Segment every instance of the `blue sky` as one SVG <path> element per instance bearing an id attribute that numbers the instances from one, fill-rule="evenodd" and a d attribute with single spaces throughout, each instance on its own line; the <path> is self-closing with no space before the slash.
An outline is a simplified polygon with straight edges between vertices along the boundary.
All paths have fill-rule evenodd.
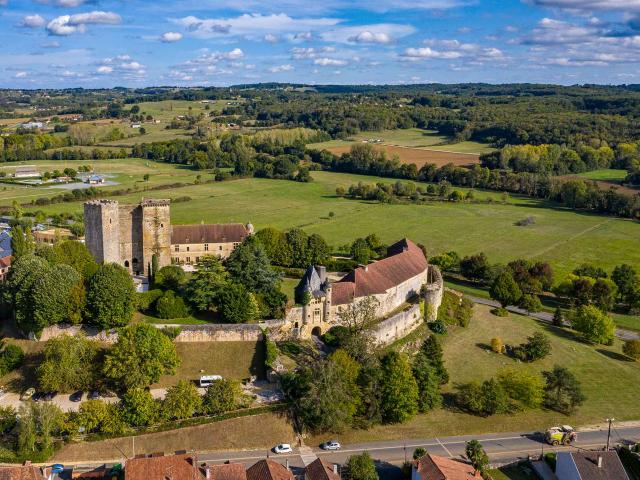
<path id="1" fill-rule="evenodd" d="M 223 85 L 272 81 L 324 84 L 371 83 L 375 84 L 484 82 L 495 83 L 519 82 L 620 84 L 640 82 L 640 0 L 255 0 L 0 0 L 0 88 L 92 87 L 175 85 Z"/>

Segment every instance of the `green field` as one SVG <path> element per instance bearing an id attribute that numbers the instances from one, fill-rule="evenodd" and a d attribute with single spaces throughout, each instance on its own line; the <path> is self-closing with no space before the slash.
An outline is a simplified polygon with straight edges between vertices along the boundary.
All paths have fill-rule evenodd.
<path id="1" fill-rule="evenodd" d="M 599 170 L 595 170 L 578 174 L 577 176 L 590 180 L 603 181 L 618 183 L 624 180 L 628 174 L 627 170 L 615 169 L 601 169 Z"/>
<path id="2" fill-rule="evenodd" d="M 311 144 L 307 147 L 320 149 L 361 143 L 362 141 L 381 140 L 380 144 L 394 145 L 431 150 L 439 150 L 457 153 L 474 153 L 479 154 L 494 150 L 490 146 L 481 143 L 468 141 L 456 143 L 451 143 L 448 137 L 438 134 L 438 131 L 425 130 L 417 128 L 411 128 L 409 129 L 404 129 L 361 132 L 345 140 L 334 140 L 326 142 Z"/>
<path id="3" fill-rule="evenodd" d="M 454 328 L 443 338 L 445 363 L 452 381 L 444 388 L 445 397 L 455 391 L 455 384 L 476 380 L 481 381 L 493 377 L 502 368 L 526 369 L 532 372 L 539 372 L 552 368 L 554 364 L 564 365 L 578 377 L 587 400 L 572 416 L 566 416 L 556 412 L 539 409 L 510 414 L 495 415 L 487 418 L 477 417 L 451 409 L 439 409 L 428 414 L 417 416 L 405 424 L 374 427 L 370 430 L 351 430 L 341 435 L 340 440 L 346 444 L 385 439 L 416 438 L 498 432 L 540 431 L 556 424 L 570 424 L 576 426 L 602 424 L 606 418 L 613 416 L 620 421 L 640 418 L 640 405 L 637 401 L 640 391 L 640 362 L 632 362 L 620 354 L 621 342 L 617 341 L 610 347 L 588 345 L 579 340 L 573 332 L 539 323 L 529 318 L 517 315 L 497 317 L 489 313 L 489 308 L 477 305 L 474 310 L 474 318 L 467 329 Z M 505 343 L 517 344 L 522 342 L 535 331 L 541 331 L 550 336 L 553 351 L 549 357 L 531 364 L 523 364 L 504 355 L 495 354 L 488 348 L 491 338 L 499 336 Z"/>

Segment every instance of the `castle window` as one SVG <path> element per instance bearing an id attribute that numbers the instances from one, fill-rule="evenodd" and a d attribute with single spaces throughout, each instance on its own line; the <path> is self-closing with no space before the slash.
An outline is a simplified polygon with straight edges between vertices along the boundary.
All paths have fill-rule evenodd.
<path id="1" fill-rule="evenodd" d="M 161 222 L 160 227 L 161 228 L 163 228 L 163 224 Z"/>
<path id="2" fill-rule="evenodd" d="M 188 252 L 190 251 L 190 247 L 188 245 L 186 248 L 187 253 Z"/>
<path id="3" fill-rule="evenodd" d="M 208 244 L 204 244 L 204 250 L 207 251 L 209 250 L 209 246 Z"/>
<path id="4" fill-rule="evenodd" d="M 189 263 L 191 262 L 191 258 L 190 257 L 186 257 L 186 262 Z"/>
<path id="5" fill-rule="evenodd" d="M 180 247 L 179 245 L 175 245 L 175 252 L 179 252 L 180 251 Z"/>
<path id="6" fill-rule="evenodd" d="M 223 246 L 221 244 L 219 247 L 220 252 L 221 251 L 223 250 Z"/>

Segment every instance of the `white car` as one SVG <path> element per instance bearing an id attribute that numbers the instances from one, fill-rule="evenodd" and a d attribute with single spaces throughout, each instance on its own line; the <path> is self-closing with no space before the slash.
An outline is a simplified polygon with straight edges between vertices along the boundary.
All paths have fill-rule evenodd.
<path id="1" fill-rule="evenodd" d="M 331 440 L 321 444 L 320 447 L 324 450 L 338 450 L 341 448 L 341 444 L 337 441 L 335 440 Z"/>
<path id="2" fill-rule="evenodd" d="M 280 444 L 276 446 L 275 446 L 273 450 L 275 454 L 283 454 L 292 453 L 293 451 L 290 444 Z"/>

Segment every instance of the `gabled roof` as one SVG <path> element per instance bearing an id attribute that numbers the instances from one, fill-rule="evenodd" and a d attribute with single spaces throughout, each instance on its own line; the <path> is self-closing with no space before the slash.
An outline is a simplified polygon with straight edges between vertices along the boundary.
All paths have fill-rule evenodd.
<path id="1" fill-rule="evenodd" d="M 481 475 L 471 465 L 447 458 L 428 454 L 426 454 L 414 463 L 414 467 L 422 480 L 459 480 L 482 479 Z"/>
<path id="2" fill-rule="evenodd" d="M 318 458 L 308 465 L 305 469 L 306 476 L 310 480 L 340 480 L 340 475 L 334 472 L 334 464 L 327 462 L 320 458 Z"/>
<path id="3" fill-rule="evenodd" d="M 280 464 L 270 459 L 260 461 L 248 468 L 246 472 L 247 480 L 295 480 L 293 474 L 286 468 Z"/>
<path id="4" fill-rule="evenodd" d="M 326 296 L 325 285 L 316 268 L 312 265 L 310 265 L 302 278 L 296 288 L 296 293 L 302 293 L 306 291 L 310 292 L 313 297 Z"/>
<path id="5" fill-rule="evenodd" d="M 14 466 L 0 467 L 0 480 L 46 480 L 40 468 L 32 465 L 20 465 L 18 466 Z"/>
<path id="6" fill-rule="evenodd" d="M 574 452 L 558 452 L 559 460 L 564 455 L 568 455 L 573 461 L 582 480 L 630 480 L 616 451 L 598 451 L 594 452 L 586 451 L 578 451 Z M 602 457 L 602 462 L 600 467 L 598 467 L 598 457 Z"/>
<path id="7" fill-rule="evenodd" d="M 10 234 L 6 231 L 2 231 L 0 234 L 0 257 L 11 256 L 12 254 L 12 239 Z"/>
<path id="8" fill-rule="evenodd" d="M 185 225 L 172 225 L 171 244 L 190 244 L 242 242 L 247 237 L 249 233 L 245 225 L 236 223 L 234 224 L 207 224 Z"/>
<path id="9" fill-rule="evenodd" d="M 185 454 L 179 455 L 172 455 L 154 454 L 149 456 L 134 458 L 126 461 L 125 468 L 125 480 L 204 480 L 205 476 L 201 469 L 197 465 L 193 457 Z"/>
<path id="10" fill-rule="evenodd" d="M 232 463 L 228 464 L 212 465 L 207 467 L 209 474 L 208 478 L 211 480 L 247 480 L 247 474 L 244 465 L 239 463 Z"/>
<path id="11" fill-rule="evenodd" d="M 385 293 L 388 290 L 418 275 L 426 270 L 428 266 L 427 260 L 421 249 L 411 241 L 406 238 L 388 247 L 388 256 L 382 260 L 357 268 L 338 281 L 332 284 L 332 305 L 338 305 L 350 303 L 356 298 Z"/>

